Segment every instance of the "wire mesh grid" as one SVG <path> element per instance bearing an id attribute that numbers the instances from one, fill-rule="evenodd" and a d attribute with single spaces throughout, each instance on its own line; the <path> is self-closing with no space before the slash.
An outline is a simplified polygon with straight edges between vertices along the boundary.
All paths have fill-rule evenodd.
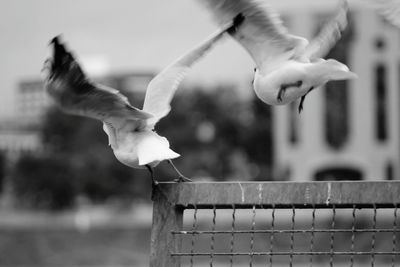
<path id="1" fill-rule="evenodd" d="M 254 182 L 214 183 L 163 183 L 154 191 L 153 222 L 151 244 L 150 267 L 206 266 L 291 266 L 400 266 L 400 248 L 398 239 L 400 230 L 400 181 L 381 182 L 373 181 L 353 182 Z"/>
<path id="2" fill-rule="evenodd" d="M 171 257 L 180 257 L 181 266 L 321 266 L 396 266 L 400 261 L 398 244 L 397 239 L 400 232 L 398 218 L 398 207 L 394 203 L 392 207 L 378 208 L 374 203 L 369 207 L 358 208 L 356 204 L 349 208 L 344 208 L 333 206 L 329 208 L 318 208 L 314 206 L 297 208 L 294 204 L 291 208 L 272 207 L 268 208 L 255 204 L 250 208 L 242 209 L 232 205 L 231 209 L 219 209 L 215 206 L 210 209 L 200 209 L 195 205 L 185 209 L 183 229 L 179 231 L 172 231 L 171 234 L 182 240 L 182 250 L 171 253 Z"/>

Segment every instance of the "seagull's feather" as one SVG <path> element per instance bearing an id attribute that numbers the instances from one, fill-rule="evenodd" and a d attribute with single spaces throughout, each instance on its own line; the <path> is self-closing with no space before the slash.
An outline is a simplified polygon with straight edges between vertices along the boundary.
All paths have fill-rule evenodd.
<path id="1" fill-rule="evenodd" d="M 91 117 L 99 120 L 103 120 L 110 117 L 120 117 L 129 120 L 144 120 L 153 116 L 134 107 L 129 103 L 128 99 L 117 90 L 92 82 L 86 75 L 72 54 L 66 49 L 65 45 L 60 42 L 59 37 L 55 37 L 51 42 L 54 47 L 54 51 L 53 58 L 48 61 L 52 62 L 46 77 L 45 78 L 45 85 L 48 92 L 60 107 L 66 112 L 73 114 Z"/>
<path id="2" fill-rule="evenodd" d="M 171 108 L 170 103 L 174 94 L 180 83 L 185 77 L 191 66 L 198 60 L 221 38 L 228 28 L 225 27 L 215 33 L 200 44 L 179 58 L 156 76 L 149 84 L 147 89 L 143 107 L 143 110 L 155 116 L 149 120 L 149 125 L 153 125 L 160 119 L 167 115 Z"/>
<path id="3" fill-rule="evenodd" d="M 170 146 L 168 140 L 164 137 L 162 137 L 153 132 L 151 134 L 143 135 L 139 140 L 135 140 L 137 146 L 137 150 L 138 162 L 141 166 L 155 162 L 159 162 L 168 159 L 173 159 L 179 157 L 180 155 L 169 148 Z M 134 139 L 139 139 L 138 137 Z"/>
<path id="4" fill-rule="evenodd" d="M 109 142 L 109 145 L 113 148 L 117 147 L 117 138 L 114 126 L 110 123 L 103 122 L 103 129 L 106 134 L 107 134 Z"/>
<path id="5" fill-rule="evenodd" d="M 342 33 L 346 28 L 348 23 L 348 5 L 347 0 L 341 0 L 341 2 L 337 12 L 333 19 L 326 23 L 320 31 L 318 35 L 314 38 L 306 48 L 303 56 L 310 59 L 321 58 L 327 55 L 331 49 L 341 37 Z"/>
<path id="6" fill-rule="evenodd" d="M 265 64 L 273 65 L 292 57 L 296 50 L 303 48 L 308 44 L 307 40 L 303 38 L 288 34 L 287 30 L 283 25 L 279 15 L 268 6 L 262 5 L 257 0 L 198 0 L 199 3 L 206 6 L 212 13 L 215 20 L 220 24 L 225 23 L 233 18 L 238 14 L 242 14 L 245 19 L 243 23 L 232 37 L 236 39 L 249 53 L 255 62 L 258 68 L 263 68 Z"/>
<path id="7" fill-rule="evenodd" d="M 378 13 L 391 24 L 399 28 L 400 28 L 400 1 L 398 0 L 368 0 L 369 4 L 374 8 L 375 8 Z"/>
<path id="8" fill-rule="evenodd" d="M 126 120 L 144 120 L 152 117 L 153 116 L 131 105 L 128 100 L 127 97 L 120 93 L 118 90 L 98 84 L 96 84 L 95 89 L 87 92 L 86 96 L 76 103 L 76 108 L 80 108 L 85 110 L 92 111 L 89 113 L 93 113 L 101 115 L 103 114 L 107 117 L 114 117 L 123 118 Z"/>

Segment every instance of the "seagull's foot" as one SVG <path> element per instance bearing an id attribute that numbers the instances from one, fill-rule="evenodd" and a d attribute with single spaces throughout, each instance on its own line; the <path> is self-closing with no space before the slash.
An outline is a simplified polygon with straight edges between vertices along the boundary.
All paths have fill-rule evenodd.
<path id="1" fill-rule="evenodd" d="M 178 183 L 185 182 L 192 182 L 192 181 L 191 179 L 184 176 L 179 176 L 178 178 L 173 180 L 173 181 Z"/>
<path id="2" fill-rule="evenodd" d="M 303 82 L 302 80 L 298 80 L 297 82 L 291 83 L 281 84 L 280 89 L 277 96 L 277 100 L 280 102 L 282 102 L 282 98 L 284 95 L 287 88 L 291 87 L 295 87 L 300 88 L 302 86 Z"/>
<path id="3" fill-rule="evenodd" d="M 152 190 L 151 195 L 151 199 L 153 202 L 156 194 L 156 190 L 158 189 L 159 182 L 155 180 L 152 179 Z"/>
<path id="4" fill-rule="evenodd" d="M 175 182 L 191 182 L 192 180 L 183 175 L 176 167 L 173 163 L 172 160 L 168 160 L 168 162 L 174 169 L 178 175 L 178 178 L 173 180 Z"/>
<path id="5" fill-rule="evenodd" d="M 152 187 L 151 200 L 154 201 L 155 194 L 155 190 L 156 190 L 159 184 L 159 183 L 154 177 L 154 173 L 153 168 L 149 165 L 145 165 L 148 170 L 149 171 L 151 175 Z"/>
<path id="6" fill-rule="evenodd" d="M 159 182 L 156 180 L 152 180 L 152 187 L 155 187 L 159 185 Z"/>
<path id="7" fill-rule="evenodd" d="M 277 97 L 277 101 L 282 102 L 283 99 L 282 98 L 284 95 L 286 88 L 287 87 L 282 86 L 281 87 L 278 93 Z"/>
<path id="8" fill-rule="evenodd" d="M 303 106 L 306 95 L 314 89 L 313 85 L 311 88 L 310 86 L 310 88 L 305 95 L 302 96 L 299 104 L 298 110 L 299 114 L 300 114 L 303 109 Z"/>

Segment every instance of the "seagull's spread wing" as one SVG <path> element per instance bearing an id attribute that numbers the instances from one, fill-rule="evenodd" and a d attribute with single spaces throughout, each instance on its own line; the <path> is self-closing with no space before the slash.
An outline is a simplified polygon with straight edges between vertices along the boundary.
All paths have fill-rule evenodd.
<path id="1" fill-rule="evenodd" d="M 388 21 L 395 26 L 400 28 L 400 1 L 398 0 L 367 0 L 367 1 L 372 7 L 376 9 L 378 13 L 382 16 Z"/>
<path id="2" fill-rule="evenodd" d="M 314 38 L 306 48 L 303 56 L 310 59 L 321 58 L 328 54 L 330 50 L 336 43 L 341 37 L 342 33 L 346 28 L 348 23 L 347 17 L 348 9 L 348 5 L 347 0 L 341 0 L 339 8 L 336 14 L 333 19 L 326 23 L 320 31 L 318 35 Z"/>
<path id="3" fill-rule="evenodd" d="M 95 84 L 87 78 L 86 74 L 82 70 L 80 66 L 71 53 L 66 49 L 65 45 L 60 42 L 59 37 L 55 37 L 51 42 L 54 49 L 53 57 L 46 62 L 50 62 L 50 66 L 45 66 L 48 72 L 45 78 L 45 85 L 48 92 L 58 105 L 66 112 L 78 115 L 86 116 L 101 120 L 110 117 L 120 117 L 129 120 L 144 120 L 152 117 L 151 115 L 131 106 L 127 98 L 121 94 L 118 90 Z"/>
<path id="4" fill-rule="evenodd" d="M 211 12 L 214 18 L 219 24 L 227 22 L 237 15 L 241 13 L 244 17 L 243 25 L 232 35 L 249 53 L 255 62 L 258 68 L 262 68 L 266 65 L 272 65 L 278 62 L 286 60 L 292 56 L 298 49 L 302 50 L 308 43 L 306 39 L 288 34 L 287 30 L 283 25 L 279 15 L 267 6 L 262 5 L 255 0 L 198 0 L 199 3 L 206 6 Z"/>
<path id="5" fill-rule="evenodd" d="M 97 114 L 100 116 L 96 118 L 101 120 L 101 117 L 116 117 L 127 120 L 144 120 L 152 117 L 153 116 L 131 105 L 128 100 L 127 97 L 120 93 L 118 90 L 111 88 L 98 84 L 96 84 L 94 88 L 86 93 L 82 98 L 77 100 L 74 106 L 78 109 L 87 110 L 88 114 Z"/>
<path id="6" fill-rule="evenodd" d="M 147 89 L 143 107 L 143 110 L 153 115 L 155 117 L 150 119 L 149 125 L 153 125 L 160 119 L 168 114 L 171 108 L 170 103 L 175 92 L 180 83 L 185 77 L 187 72 L 193 64 L 205 54 L 223 35 L 231 26 L 231 23 L 230 25 L 222 29 L 182 56 L 157 75 L 149 84 Z"/>

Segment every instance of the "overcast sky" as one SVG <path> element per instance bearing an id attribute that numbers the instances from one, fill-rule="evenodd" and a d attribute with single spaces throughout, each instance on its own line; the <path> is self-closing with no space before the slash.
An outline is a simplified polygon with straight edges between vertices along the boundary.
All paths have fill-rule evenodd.
<path id="1" fill-rule="evenodd" d="M 60 34 L 82 62 L 87 63 L 86 68 L 93 69 L 107 70 L 113 73 L 120 71 L 140 71 L 145 70 L 158 71 L 217 29 L 207 12 L 193 0 L 114 0 L 110 1 L 88 0 L 71 0 L 67 1 L 47 0 L 26 1 L 22 0 L 0 0 L 0 7 L 0 112 L 0 117 L 13 115 L 15 95 L 19 80 L 39 78 L 43 62 L 48 52 L 47 44 L 53 36 Z M 254 64 L 244 50 L 233 41 L 227 38 L 196 66 L 187 78 L 186 82 L 214 83 L 225 82 L 240 84 L 245 84 L 251 81 Z M 337 1 L 329 0 L 269 0 L 277 9 L 290 8 L 299 8 L 299 3 L 310 2 L 330 7 Z"/>

